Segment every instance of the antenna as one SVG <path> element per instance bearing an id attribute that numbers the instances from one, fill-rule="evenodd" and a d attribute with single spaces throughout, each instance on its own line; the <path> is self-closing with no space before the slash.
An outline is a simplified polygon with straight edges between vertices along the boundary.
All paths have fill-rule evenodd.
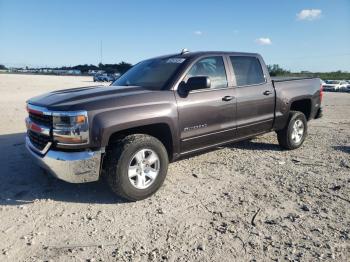
<path id="1" fill-rule="evenodd" d="M 185 48 L 184 47 L 181 51 L 181 55 L 188 53 L 189 53 L 189 50 Z"/>
<path id="2" fill-rule="evenodd" d="M 103 55 L 103 50 L 102 39 L 100 42 L 100 62 L 102 65 Z"/>

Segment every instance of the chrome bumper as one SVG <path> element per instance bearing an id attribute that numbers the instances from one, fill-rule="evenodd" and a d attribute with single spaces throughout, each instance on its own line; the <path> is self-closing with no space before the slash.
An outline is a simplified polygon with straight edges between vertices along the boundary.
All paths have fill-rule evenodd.
<path id="1" fill-rule="evenodd" d="M 99 179 L 100 173 L 101 159 L 103 151 L 93 151 L 71 152 L 66 152 L 50 150 L 44 155 L 40 155 L 33 150 L 34 147 L 31 143 L 28 137 L 26 137 L 26 147 L 32 157 L 38 165 L 42 167 L 56 177 L 67 182 L 74 183 L 82 183 L 96 181 Z"/>

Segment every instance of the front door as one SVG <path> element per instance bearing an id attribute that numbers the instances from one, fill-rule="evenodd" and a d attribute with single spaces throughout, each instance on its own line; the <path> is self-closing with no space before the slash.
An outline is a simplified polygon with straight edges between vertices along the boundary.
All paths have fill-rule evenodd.
<path id="1" fill-rule="evenodd" d="M 198 60 L 190 69 L 183 80 L 185 83 L 190 77 L 201 76 L 206 76 L 210 78 L 211 82 L 211 87 L 207 89 L 192 90 L 185 98 L 176 93 L 177 105 L 178 105 L 179 123 L 181 142 L 181 153 L 187 153 L 225 142 L 233 139 L 235 134 L 235 119 L 236 107 L 235 88 L 229 86 L 224 61 L 222 56 L 210 56 Z"/>

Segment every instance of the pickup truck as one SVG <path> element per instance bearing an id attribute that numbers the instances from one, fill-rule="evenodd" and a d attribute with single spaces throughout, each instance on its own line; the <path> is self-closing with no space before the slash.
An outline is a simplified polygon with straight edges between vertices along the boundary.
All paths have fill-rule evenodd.
<path id="1" fill-rule="evenodd" d="M 307 135 L 307 125 L 309 120 L 321 117 L 322 113 L 321 106 L 322 94 L 321 81 L 317 78 L 293 79 L 271 79 L 261 55 L 253 53 L 223 52 L 193 52 L 184 51 L 180 53 L 153 58 L 138 63 L 109 86 L 93 86 L 55 91 L 27 100 L 27 110 L 29 115 L 26 119 L 27 132 L 26 146 L 30 154 L 38 164 L 58 178 L 71 183 L 79 183 L 97 181 L 103 176 L 111 188 L 116 194 L 130 201 L 145 199 L 155 193 L 161 186 L 166 176 L 169 163 L 221 145 L 247 139 L 272 131 L 276 132 L 279 144 L 284 149 L 296 149 L 302 145 Z"/>

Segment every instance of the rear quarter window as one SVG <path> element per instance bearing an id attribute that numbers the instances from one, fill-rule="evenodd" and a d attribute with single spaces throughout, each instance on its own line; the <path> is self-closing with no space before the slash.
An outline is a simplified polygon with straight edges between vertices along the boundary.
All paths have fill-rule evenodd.
<path id="1" fill-rule="evenodd" d="M 262 68 L 260 62 L 257 57 L 241 56 L 230 56 L 230 60 L 233 68 L 234 74 L 236 81 L 236 85 L 239 86 L 252 85 L 261 84 L 266 82 Z"/>

